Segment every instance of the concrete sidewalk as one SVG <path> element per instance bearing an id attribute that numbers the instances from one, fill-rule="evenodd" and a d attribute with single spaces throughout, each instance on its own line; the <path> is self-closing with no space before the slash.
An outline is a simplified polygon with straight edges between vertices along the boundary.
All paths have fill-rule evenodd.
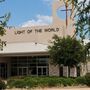
<path id="1" fill-rule="evenodd" d="M 55 87 L 57 88 L 41 88 L 29 89 L 5 89 L 8 90 L 90 90 L 89 86 L 88 88 L 77 88 L 79 87 L 73 88 L 74 87 L 66 88 L 59 88 Z"/>
<path id="2" fill-rule="evenodd" d="M 90 88 L 45 88 L 43 89 L 31 89 L 34 90 L 90 90 Z"/>

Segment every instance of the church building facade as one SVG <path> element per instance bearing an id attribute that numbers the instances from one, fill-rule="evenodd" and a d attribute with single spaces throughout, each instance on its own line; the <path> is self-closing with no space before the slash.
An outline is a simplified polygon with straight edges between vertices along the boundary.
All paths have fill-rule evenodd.
<path id="1" fill-rule="evenodd" d="M 0 76 L 1 78 L 5 78 L 13 76 L 21 76 L 25 75 L 27 76 L 31 75 L 36 76 L 44 75 L 45 76 L 58 76 L 60 75 L 58 66 L 51 65 L 49 61 L 50 60 L 48 52 L 48 48 L 47 48 L 50 43 L 50 39 L 51 41 L 54 34 L 55 36 L 55 34 L 61 37 L 66 37 L 68 35 L 73 36 L 74 32 L 73 22 L 68 16 L 68 27 L 66 27 L 66 21 L 61 19 L 57 16 L 57 9 L 61 7 L 63 4 L 62 0 L 61 2 L 56 1 L 58 2 L 54 2 L 52 9 L 53 9 L 52 11 L 53 23 L 51 25 L 43 26 L 26 27 L 14 28 L 6 28 L 6 35 L 5 35 L 2 37 L 1 38 L 0 36 L 1 40 L 6 41 L 6 46 L 3 47 L 3 50 L 0 51 Z M 61 76 L 63 72 L 67 77 L 67 73 L 64 72 L 67 72 L 67 67 L 63 67 L 64 71 L 61 70 Z M 73 68 L 72 70 L 72 76 L 76 76 L 76 73 L 73 73 Z M 74 70 L 75 72 L 75 69 Z"/>

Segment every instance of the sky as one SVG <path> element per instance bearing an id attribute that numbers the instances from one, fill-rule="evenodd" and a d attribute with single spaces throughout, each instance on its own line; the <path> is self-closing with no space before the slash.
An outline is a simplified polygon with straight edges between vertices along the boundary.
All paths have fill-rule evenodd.
<path id="1" fill-rule="evenodd" d="M 5 2 L 1 3 L 0 4 L 0 16 L 4 15 L 6 13 L 10 12 L 11 14 L 11 16 L 8 23 L 9 26 L 25 26 L 25 24 L 30 23 L 33 25 L 33 24 L 37 24 L 41 23 L 43 24 L 50 23 L 52 22 L 52 18 L 51 14 L 52 16 L 52 12 L 51 1 L 53 0 L 5 0 Z"/>
<path id="2" fill-rule="evenodd" d="M 52 22 L 52 1 L 54 0 L 5 0 L 5 2 L 0 3 L 0 16 L 4 15 L 6 13 L 10 12 L 11 14 L 11 16 L 7 24 L 8 26 L 12 26 L 19 27 L 17 26 L 24 27 L 39 25 L 44 25 L 51 24 Z M 65 16 L 65 11 L 64 13 L 63 11 L 62 16 L 65 17 L 64 14 Z"/>

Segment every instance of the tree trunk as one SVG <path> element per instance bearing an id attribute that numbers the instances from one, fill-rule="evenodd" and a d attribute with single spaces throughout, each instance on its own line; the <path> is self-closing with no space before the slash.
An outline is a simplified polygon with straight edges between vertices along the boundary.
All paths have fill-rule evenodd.
<path id="1" fill-rule="evenodd" d="M 70 77 L 70 66 L 68 66 L 68 77 Z"/>

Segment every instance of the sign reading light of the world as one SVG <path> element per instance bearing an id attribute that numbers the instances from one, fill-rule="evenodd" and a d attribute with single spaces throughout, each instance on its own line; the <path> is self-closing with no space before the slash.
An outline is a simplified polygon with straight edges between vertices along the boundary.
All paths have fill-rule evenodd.
<path id="1" fill-rule="evenodd" d="M 18 30 L 14 32 L 16 36 L 17 35 L 24 34 L 26 33 L 29 34 L 33 32 L 36 33 L 51 32 L 60 32 L 58 31 L 62 28 L 48 28 L 44 29 L 36 29 L 32 30 L 34 29 L 22 30 Z"/>

